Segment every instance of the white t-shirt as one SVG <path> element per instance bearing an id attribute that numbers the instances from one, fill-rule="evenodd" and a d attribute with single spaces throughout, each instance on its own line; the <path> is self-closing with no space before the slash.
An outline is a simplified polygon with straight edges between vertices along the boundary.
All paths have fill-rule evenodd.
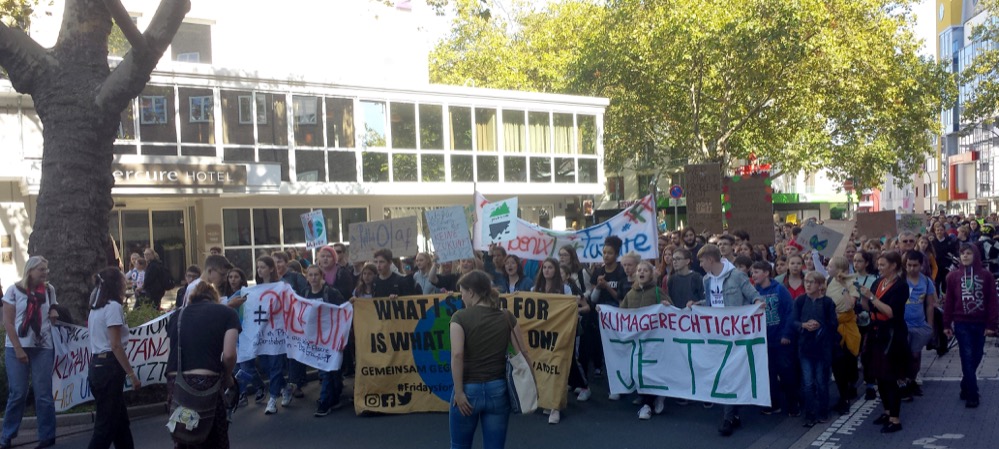
<path id="1" fill-rule="evenodd" d="M 124 318 L 124 311 L 120 303 L 113 301 L 109 301 L 104 307 L 95 310 L 91 310 L 88 321 L 88 327 L 90 339 L 90 349 L 92 354 L 98 354 L 111 351 L 111 346 L 107 329 L 112 326 L 121 326 L 121 335 L 120 339 L 122 346 L 126 346 L 129 339 L 129 330 Z"/>

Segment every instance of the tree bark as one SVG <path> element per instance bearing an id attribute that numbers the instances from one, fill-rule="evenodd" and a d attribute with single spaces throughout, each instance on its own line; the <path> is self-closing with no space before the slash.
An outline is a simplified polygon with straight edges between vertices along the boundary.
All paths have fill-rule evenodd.
<path id="1" fill-rule="evenodd" d="M 14 37 L 0 42 L 0 64 L 8 70 L 16 90 L 32 96 L 36 111 L 43 125 L 43 150 L 41 182 L 33 231 L 29 239 L 28 252 L 32 255 L 41 255 L 49 259 L 50 281 L 58 288 L 60 302 L 68 307 L 75 320 L 81 323 L 86 315 L 93 275 L 106 264 L 105 248 L 109 245 L 108 217 L 113 204 L 111 192 L 114 182 L 112 171 L 113 145 L 121 112 L 131 99 L 140 93 L 190 7 L 190 0 L 163 0 L 144 38 L 149 45 L 144 48 L 135 48 L 125 57 L 128 64 L 123 71 L 120 65 L 113 75 L 107 63 L 107 40 L 111 30 L 111 14 L 102 0 L 67 0 L 62 25 L 56 47 L 46 51 L 24 34 L 0 25 L 0 37 Z"/>

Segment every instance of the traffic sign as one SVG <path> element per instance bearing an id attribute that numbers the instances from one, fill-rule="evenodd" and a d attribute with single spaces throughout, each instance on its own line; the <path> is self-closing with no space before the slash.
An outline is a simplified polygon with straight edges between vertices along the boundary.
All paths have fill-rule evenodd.
<path id="1" fill-rule="evenodd" d="M 844 182 L 843 186 L 844 190 L 849 191 L 853 191 L 854 189 L 854 183 L 852 179 L 848 179 Z"/>
<path id="2" fill-rule="evenodd" d="M 671 198 L 678 199 L 682 197 L 683 195 L 683 190 L 680 186 L 676 185 L 672 185 L 669 192 L 671 197 Z"/>

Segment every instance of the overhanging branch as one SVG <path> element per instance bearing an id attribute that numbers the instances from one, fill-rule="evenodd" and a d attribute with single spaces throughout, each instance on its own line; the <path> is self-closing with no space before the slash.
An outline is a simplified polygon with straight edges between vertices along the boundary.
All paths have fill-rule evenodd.
<path id="1" fill-rule="evenodd" d="M 49 67 L 55 64 L 54 60 L 45 49 L 21 30 L 13 29 L 0 22 L 0 64 L 7 72 L 14 88 L 19 92 L 31 95 L 34 89 L 34 81 L 40 78 Z"/>
<path id="2" fill-rule="evenodd" d="M 106 111 L 117 113 L 126 107 L 128 101 L 140 93 L 148 81 L 151 73 L 174 37 L 191 6 L 190 0 L 162 0 L 154 16 L 142 37 L 146 44 L 144 48 L 134 46 L 100 86 L 95 100 L 98 107 Z"/>
<path id="3" fill-rule="evenodd" d="M 148 46 L 145 38 L 138 29 L 120 0 L 103 0 L 105 6 L 123 34 L 133 48 L 137 48 L 144 52 L 148 52 Z"/>

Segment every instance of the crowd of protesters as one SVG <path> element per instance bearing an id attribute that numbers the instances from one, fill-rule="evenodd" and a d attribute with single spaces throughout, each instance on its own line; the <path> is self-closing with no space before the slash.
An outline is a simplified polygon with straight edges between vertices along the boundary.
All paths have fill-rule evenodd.
<path id="1" fill-rule="evenodd" d="M 305 396 L 306 366 L 284 356 L 262 356 L 236 365 L 234 355 L 235 336 L 240 330 L 239 315 L 249 283 L 285 282 L 303 297 L 338 305 L 364 298 L 459 292 L 476 305 L 495 306 L 494 294 L 532 291 L 576 296 L 579 318 L 568 383 L 579 403 L 591 399 L 590 384 L 606 374 L 597 315 L 600 306 L 631 308 L 662 304 L 683 308 L 757 305 L 766 316 L 771 404 L 761 414 L 801 416 L 807 428 L 829 420 L 831 412 L 847 413 L 853 400 L 881 398 L 885 411 L 873 421 L 886 433 L 902 430 L 901 404 L 923 395 L 919 374 L 924 349 L 945 353 L 956 339 L 963 373 L 960 398 L 971 409 L 981 402 L 975 372 L 983 357 L 986 336 L 995 335 L 999 322 L 995 277 L 999 268 L 999 250 L 994 227 L 969 217 L 931 217 L 927 232 L 880 236 L 849 235 L 842 256 L 827 258 L 797 239 L 802 229 L 790 224 L 775 225 L 773 239 L 756 239 L 741 230 L 710 235 L 689 228 L 659 235 L 659 260 L 642 260 L 638 253 L 622 253 L 622 241 L 613 235 L 604 241 L 601 263 L 581 263 L 573 246 L 559 248 L 556 259 L 522 260 L 497 244 L 467 260 L 439 263 L 431 253 L 397 256 L 387 249 L 377 250 L 372 261 L 349 263 L 347 244 L 337 243 L 311 251 L 288 250 L 259 255 L 251 275 L 234 266 L 214 247 L 202 266 L 188 266 L 173 307 L 193 309 L 189 319 L 200 327 L 190 345 L 197 371 L 184 371 L 185 380 L 203 389 L 216 381 L 239 388 L 236 404 L 226 404 L 220 396 L 218 414 L 259 401 L 269 415 Z M 129 332 L 121 313 L 128 289 L 138 301 L 159 308 L 164 294 L 173 284 L 154 250 L 133 255 L 128 272 L 103 270 L 91 302 L 91 335 L 101 336 L 92 350 L 91 383 L 99 406 L 93 447 L 129 446 L 131 438 L 121 396 L 122 386 L 135 373 L 120 359 L 121 341 Z M 51 372 L 52 344 L 45 329 L 57 315 L 55 290 L 47 283 L 47 261 L 37 256 L 27 262 L 24 279 L 7 289 L 4 299 L 9 395 L 0 446 L 7 449 L 18 428 L 30 379 L 36 394 L 40 448 L 54 443 L 54 411 L 42 373 Z M 343 378 L 353 375 L 353 346 L 351 341 L 339 372 L 321 372 L 315 416 L 320 418 L 343 406 Z M 472 331 L 484 319 L 494 334 L 511 327 L 503 315 L 464 314 L 452 323 L 452 336 L 475 348 L 496 342 Z M 465 368 L 455 379 L 471 394 L 488 394 L 501 374 L 490 361 L 489 368 L 457 361 Z M 465 396 L 452 399 L 452 438 L 470 439 L 468 416 L 495 419 L 496 411 L 472 407 Z M 665 410 L 666 398 L 643 395 L 633 398 L 643 421 Z M 740 406 L 725 405 L 718 433 L 727 437 L 741 426 Z M 210 446 L 228 448 L 226 419 L 219 419 Z M 560 423 L 563 410 L 545 410 L 550 424 Z M 492 440 L 507 424 L 490 424 Z M 204 338 L 219 340 L 210 346 L 194 343 Z M 836 389 L 836 402 L 830 405 L 830 384 Z M 492 293 L 482 284 L 490 281 Z"/>

